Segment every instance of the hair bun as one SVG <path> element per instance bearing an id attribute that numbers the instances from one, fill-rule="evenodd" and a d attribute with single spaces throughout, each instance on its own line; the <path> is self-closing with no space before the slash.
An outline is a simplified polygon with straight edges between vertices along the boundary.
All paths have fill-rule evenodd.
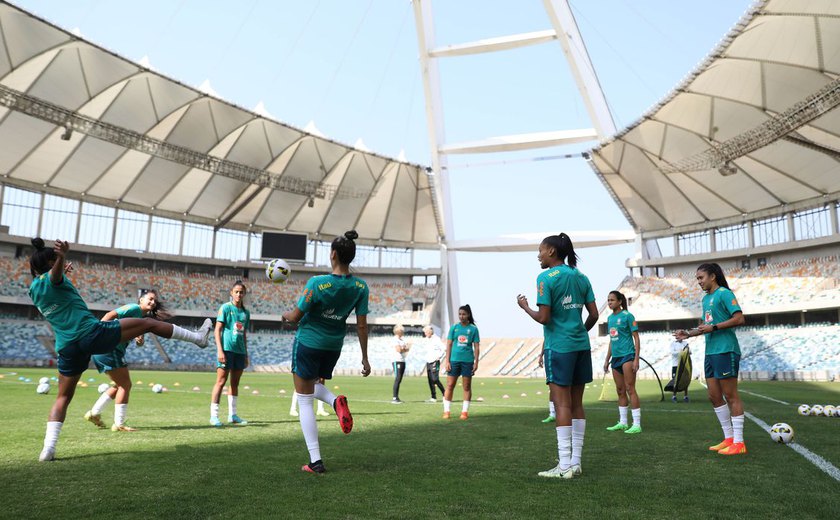
<path id="1" fill-rule="evenodd" d="M 358 233 L 354 230 L 351 230 L 346 232 L 345 231 L 344 235 L 347 239 L 351 240 L 355 240 L 359 237 Z"/>
<path id="2" fill-rule="evenodd" d="M 35 248 L 37 250 L 41 250 L 45 248 L 45 243 L 42 238 L 38 237 L 36 237 L 31 239 L 31 243 Z"/>

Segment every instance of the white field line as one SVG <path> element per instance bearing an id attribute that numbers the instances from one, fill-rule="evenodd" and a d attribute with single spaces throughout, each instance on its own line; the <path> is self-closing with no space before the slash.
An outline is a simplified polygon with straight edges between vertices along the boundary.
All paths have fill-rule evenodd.
<path id="1" fill-rule="evenodd" d="M 741 389 L 738 389 L 739 392 L 758 397 L 771 401 L 784 405 L 790 405 L 790 403 L 776 399 L 771 397 L 756 393 Z M 704 388 L 708 388 L 706 384 L 700 381 L 700 383 Z"/>
<path id="2" fill-rule="evenodd" d="M 799 444 L 794 442 L 786 445 L 801 455 L 818 468 L 831 477 L 840 482 L 840 470 L 828 461 Z M 770 426 L 759 418 L 748 412 L 744 414 L 757 425 L 769 433 Z"/>

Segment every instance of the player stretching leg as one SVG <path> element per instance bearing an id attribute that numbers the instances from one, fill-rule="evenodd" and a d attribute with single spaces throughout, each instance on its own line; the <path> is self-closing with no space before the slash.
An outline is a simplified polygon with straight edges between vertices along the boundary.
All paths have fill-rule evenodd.
<path id="1" fill-rule="evenodd" d="M 350 274 L 350 264 L 355 257 L 358 234 L 354 231 L 348 231 L 343 236 L 335 238 L 332 243 L 330 257 L 332 273 L 328 275 L 314 276 L 308 281 L 294 309 L 283 313 L 283 320 L 300 323 L 293 346 L 292 367 L 295 390 L 298 394 L 300 423 L 310 458 L 310 463 L 302 466 L 302 471 L 319 474 L 326 472 L 320 453 L 317 424 L 313 410 L 313 398 L 332 404 L 343 432 L 348 434 L 352 430 L 353 422 L 345 395 L 334 396 L 318 379 L 331 379 L 333 370 L 340 356 L 347 328 L 346 321 L 350 313 L 355 311 L 357 319 L 357 329 L 362 355 L 362 376 L 367 377 L 371 370 L 367 354 L 368 329 L 367 324 L 369 289 L 364 281 Z"/>
<path id="2" fill-rule="evenodd" d="M 635 318 L 627 309 L 627 299 L 620 291 L 610 291 L 608 298 L 608 306 L 613 312 L 608 318 L 608 326 L 610 341 L 604 365 L 604 373 L 611 366 L 619 403 L 619 422 L 613 426 L 607 428 L 608 431 L 623 431 L 627 434 L 638 434 L 642 432 L 640 403 L 635 387 L 636 374 L 639 368 L 640 342 Z M 633 425 L 628 428 L 627 415 L 628 400 L 631 406 Z"/>
<path id="3" fill-rule="evenodd" d="M 586 424 L 582 400 L 585 385 L 592 381 L 591 349 L 587 332 L 597 323 L 598 311 L 591 285 L 587 277 L 576 268 L 577 258 L 571 240 L 565 233 L 546 237 L 539 246 L 538 260 L 545 271 L 537 277 L 537 310 L 530 309 L 526 296 L 520 294 L 517 298 L 518 305 L 536 321 L 544 326 L 544 355 L 540 363 L 545 365 L 547 383 L 557 413 L 556 428 L 559 461 L 556 467 L 537 474 L 544 477 L 569 479 L 582 473 L 581 460 Z M 586 322 L 582 322 L 582 310 L 585 306 L 588 313 Z"/>
<path id="4" fill-rule="evenodd" d="M 111 353 L 119 344 L 150 332 L 162 337 L 190 341 L 201 347 L 205 347 L 213 322 L 208 318 L 198 332 L 193 332 L 174 325 L 150 318 L 126 318 L 110 321 L 99 321 L 92 314 L 74 286 L 64 274 L 73 268 L 64 260 L 70 244 L 56 239 L 53 249 L 47 249 L 42 238 L 33 238 L 32 243 L 35 249 L 30 258 L 30 268 L 33 279 L 29 291 L 30 298 L 53 329 L 58 357 L 59 383 L 58 394 L 49 415 L 43 449 L 39 457 L 40 461 L 54 461 L 57 443 L 69 405 L 73 397 L 78 381 L 88 365 L 92 355 Z"/>
<path id="5" fill-rule="evenodd" d="M 745 321 L 742 311 L 733 292 L 730 290 L 721 267 L 715 263 L 704 263 L 697 268 L 696 277 L 698 283 L 706 294 L 702 300 L 703 322 L 699 327 L 688 330 L 676 330 L 674 336 L 679 340 L 706 334 L 705 359 L 704 366 L 709 398 L 723 430 L 724 440 L 708 449 L 723 455 L 735 455 L 747 453 L 743 436 L 744 416 L 743 406 L 738 393 L 738 375 L 741 353 L 737 338 L 733 328 L 743 325 Z"/>

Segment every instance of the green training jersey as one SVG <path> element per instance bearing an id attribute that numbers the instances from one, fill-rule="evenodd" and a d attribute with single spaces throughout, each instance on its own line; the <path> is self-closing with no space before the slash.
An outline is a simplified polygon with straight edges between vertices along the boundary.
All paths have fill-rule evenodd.
<path id="1" fill-rule="evenodd" d="M 590 349 L 589 337 L 581 316 L 584 305 L 595 301 L 591 285 L 587 277 L 578 270 L 567 265 L 562 264 L 542 272 L 537 279 L 537 304 L 551 307 L 550 323 L 544 325 L 545 348 L 561 353 L 566 353 Z"/>
<path id="2" fill-rule="evenodd" d="M 240 354 L 247 354 L 246 349 L 246 332 L 249 326 L 250 320 L 250 311 L 244 308 L 237 307 L 234 303 L 229 302 L 222 305 L 219 309 L 216 321 L 223 324 L 222 339 L 222 344 L 223 350 Z"/>
<path id="3" fill-rule="evenodd" d="M 358 316 L 368 315 L 369 291 L 368 286 L 363 280 L 351 275 L 328 274 L 312 277 L 307 283 L 297 303 L 298 309 L 304 313 L 296 335 L 298 341 L 306 347 L 324 350 L 341 351 L 346 333 L 346 320 L 352 311 Z"/>
<path id="4" fill-rule="evenodd" d="M 128 304 L 116 309 L 117 316 L 117 320 L 124 318 L 142 318 L 143 314 L 142 310 L 138 304 Z M 115 351 L 120 351 L 124 356 L 129 342 L 122 342 L 115 347 Z"/>
<path id="5" fill-rule="evenodd" d="M 733 292 L 725 287 L 720 286 L 712 293 L 704 296 L 702 305 L 703 309 L 703 320 L 705 324 L 712 325 L 727 321 L 737 312 L 742 311 Z M 705 354 L 710 355 L 734 352 L 740 355 L 741 353 L 736 334 L 733 328 L 729 328 L 712 332 L 705 335 Z"/>
<path id="6" fill-rule="evenodd" d="M 621 312 L 612 314 L 608 317 L 608 327 L 610 339 L 611 354 L 612 358 L 618 358 L 633 354 L 635 354 L 635 344 L 632 333 L 639 330 L 634 316 L 626 310 L 622 310 Z"/>
<path id="7" fill-rule="evenodd" d="M 66 276 L 62 275 L 61 281 L 57 284 L 51 283 L 49 271 L 34 278 L 30 286 L 29 295 L 35 305 L 53 329 L 55 337 L 55 347 L 57 352 L 69 344 L 74 342 L 88 334 L 98 321 L 92 314 L 74 286 Z"/>
<path id="8" fill-rule="evenodd" d="M 452 325 L 447 338 L 452 341 L 452 346 L 450 358 L 450 362 L 465 362 L 474 363 L 475 359 L 474 348 L 474 344 L 480 343 L 480 338 L 478 328 L 473 324 L 463 325 L 459 322 Z"/>

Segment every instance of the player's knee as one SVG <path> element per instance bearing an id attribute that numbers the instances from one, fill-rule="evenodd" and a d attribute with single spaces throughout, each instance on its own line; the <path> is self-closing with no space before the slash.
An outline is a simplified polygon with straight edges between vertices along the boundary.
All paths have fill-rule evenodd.
<path id="1" fill-rule="evenodd" d="M 624 395 L 626 392 L 625 387 L 623 386 L 616 386 L 616 390 L 618 395 Z"/>

